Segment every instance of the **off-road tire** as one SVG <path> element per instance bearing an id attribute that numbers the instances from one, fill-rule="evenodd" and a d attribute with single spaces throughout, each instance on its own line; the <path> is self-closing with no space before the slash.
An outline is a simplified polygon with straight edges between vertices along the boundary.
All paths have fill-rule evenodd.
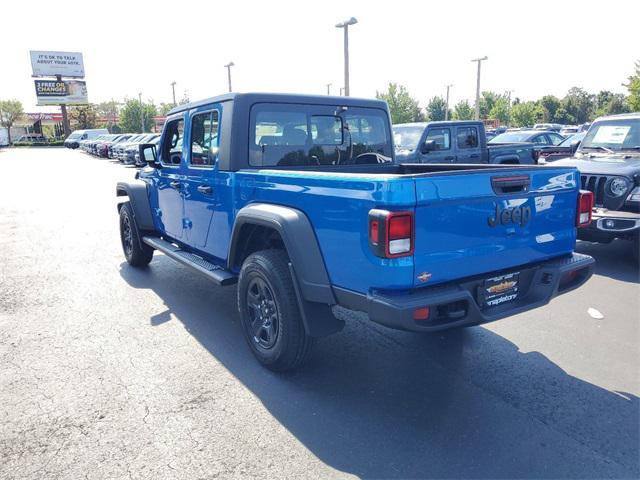
<path id="1" fill-rule="evenodd" d="M 130 203 L 126 202 L 120 207 L 120 232 L 121 242 L 124 254 L 127 261 L 131 266 L 138 267 L 142 267 L 146 266 L 151 262 L 153 255 L 153 248 L 141 242 L 140 235 L 135 222 L 132 209 Z"/>
<path id="2" fill-rule="evenodd" d="M 273 371 L 282 372 L 298 368 L 308 358 L 314 339 L 307 335 L 303 324 L 289 267 L 289 260 L 284 250 L 262 250 L 252 254 L 244 261 L 240 273 L 237 292 L 238 304 L 244 336 L 253 354 L 262 365 Z M 258 302 L 263 308 L 256 307 L 256 295 L 261 290 L 265 292 L 265 302 Z M 277 321 L 277 326 L 273 335 L 268 335 L 269 330 L 273 331 L 274 317 Z M 259 323 L 264 318 L 261 331 Z"/>

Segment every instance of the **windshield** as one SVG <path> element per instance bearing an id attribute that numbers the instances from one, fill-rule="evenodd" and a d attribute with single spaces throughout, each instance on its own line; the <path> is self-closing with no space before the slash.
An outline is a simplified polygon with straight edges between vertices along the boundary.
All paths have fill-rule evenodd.
<path id="1" fill-rule="evenodd" d="M 505 132 L 491 139 L 488 143 L 511 143 L 526 142 L 531 137 L 531 133 L 525 132 Z"/>
<path id="2" fill-rule="evenodd" d="M 631 119 L 607 120 L 595 123 L 591 126 L 582 142 L 581 149 L 594 150 L 611 150 L 615 151 L 630 150 L 640 150 L 640 118 Z"/>
<path id="3" fill-rule="evenodd" d="M 417 147 L 424 130 L 424 126 L 392 126 L 395 148 L 405 150 L 415 150 Z"/>
<path id="4" fill-rule="evenodd" d="M 392 158 L 390 130 L 386 111 L 374 108 L 345 107 L 325 105 L 270 104 L 264 103 L 254 105 L 251 110 L 251 120 L 249 144 L 250 166 L 299 166 L 334 165 L 390 162 Z"/>
<path id="5" fill-rule="evenodd" d="M 578 133 L 570 136 L 563 140 L 558 146 L 564 146 L 568 147 L 569 146 L 574 142 L 580 142 L 585 137 L 586 133 L 587 132 L 581 132 L 583 133 Z"/>
<path id="6" fill-rule="evenodd" d="M 71 140 L 80 138 L 82 136 L 82 132 L 75 133 L 75 132 L 71 134 L 70 134 L 68 138 L 68 139 L 72 139 Z"/>

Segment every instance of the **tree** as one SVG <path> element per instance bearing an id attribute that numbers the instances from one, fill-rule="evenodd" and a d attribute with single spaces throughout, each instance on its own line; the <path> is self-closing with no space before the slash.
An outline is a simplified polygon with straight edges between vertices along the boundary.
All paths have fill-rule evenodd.
<path id="1" fill-rule="evenodd" d="M 624 85 L 629 91 L 629 95 L 627 98 L 627 104 L 631 111 L 637 112 L 640 111 L 640 61 L 635 62 L 635 72 L 632 76 L 628 77 L 628 83 Z"/>
<path id="2" fill-rule="evenodd" d="M 517 127 L 524 127 L 531 126 L 543 117 L 543 111 L 541 106 L 536 102 L 531 101 L 527 102 L 521 102 L 513 105 L 511 109 L 511 123 Z"/>
<path id="3" fill-rule="evenodd" d="M 504 98 L 504 96 L 491 91 L 482 91 L 479 104 L 480 116 L 481 119 L 486 119 L 490 118 L 490 112 L 493 108 L 496 103 L 499 99 Z"/>
<path id="4" fill-rule="evenodd" d="M 432 121 L 441 121 L 445 120 L 445 115 L 447 107 L 446 102 L 442 97 L 435 96 L 428 101 L 426 108 L 426 119 Z M 451 112 L 449 112 L 448 118 L 451 118 Z"/>
<path id="5" fill-rule="evenodd" d="M 606 91 L 600 91 L 595 97 L 594 111 L 591 119 L 601 116 L 630 112 L 629 107 L 626 102 L 625 95 L 613 93 L 605 90 Z"/>
<path id="6" fill-rule="evenodd" d="M 24 113 L 23 107 L 20 101 L 16 100 L 5 100 L 0 102 L 0 125 L 6 128 L 8 133 L 8 143 L 11 144 L 11 129 L 14 124 Z"/>
<path id="7" fill-rule="evenodd" d="M 419 106 L 418 101 L 412 98 L 404 86 L 393 83 L 389 83 L 388 88 L 386 92 L 376 92 L 376 98 L 386 101 L 389 107 L 392 123 L 396 124 L 423 121 L 424 117 Z"/>
<path id="8" fill-rule="evenodd" d="M 469 120 L 473 119 L 474 113 L 473 109 L 467 100 L 462 100 L 455 105 L 453 113 L 452 118 L 456 120 Z"/>
<path id="9" fill-rule="evenodd" d="M 561 100 L 556 97 L 552 95 L 545 95 L 540 99 L 539 103 L 542 108 L 543 114 L 542 122 L 549 123 L 553 123 L 557 122 L 556 115 L 557 111 L 561 106 Z"/>
<path id="10" fill-rule="evenodd" d="M 89 105 L 78 106 L 74 106 L 69 108 L 69 113 L 70 119 L 76 122 L 78 129 L 89 129 L 96 128 L 97 122 L 97 114 L 96 109 L 94 105 L 89 104 Z"/>
<path id="11" fill-rule="evenodd" d="M 510 118 L 510 110 L 508 100 L 503 97 L 499 97 L 495 102 L 489 113 L 488 118 L 493 119 L 497 119 L 501 125 L 505 125 L 509 123 Z"/>
<path id="12" fill-rule="evenodd" d="M 166 116 L 170 110 L 172 110 L 176 105 L 172 103 L 161 103 L 158 111 L 159 115 L 164 116 Z"/>
<path id="13" fill-rule="evenodd" d="M 96 105 L 96 110 L 98 115 L 108 117 L 106 125 L 109 130 L 113 132 L 113 128 L 117 123 L 117 118 L 119 113 L 120 105 L 118 101 L 112 100 L 106 102 L 102 102 Z"/>
<path id="14" fill-rule="evenodd" d="M 124 107 L 120 113 L 119 123 L 122 130 L 131 133 L 142 133 L 141 122 L 141 117 L 144 124 L 144 132 L 150 131 L 154 124 L 154 120 L 153 117 L 158 114 L 155 105 L 148 103 L 142 103 L 137 100 L 127 100 Z"/>
<path id="15" fill-rule="evenodd" d="M 569 115 L 574 119 L 574 123 L 581 124 L 587 122 L 591 119 L 593 113 L 594 95 L 590 94 L 583 89 L 578 87 L 573 87 L 568 92 L 566 96 L 562 100 L 562 105 Z"/>

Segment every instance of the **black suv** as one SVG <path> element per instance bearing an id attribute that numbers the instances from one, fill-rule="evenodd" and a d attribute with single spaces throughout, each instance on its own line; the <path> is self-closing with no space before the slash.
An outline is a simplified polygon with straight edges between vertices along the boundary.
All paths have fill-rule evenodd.
<path id="1" fill-rule="evenodd" d="M 554 162 L 554 165 L 576 166 L 581 174 L 581 188 L 592 191 L 594 196 L 593 221 L 590 227 L 579 229 L 579 239 L 595 242 L 608 243 L 617 238 L 632 240 L 634 255 L 637 261 L 640 249 L 640 112 L 624 114 L 602 117 L 593 122 L 574 157 Z"/>

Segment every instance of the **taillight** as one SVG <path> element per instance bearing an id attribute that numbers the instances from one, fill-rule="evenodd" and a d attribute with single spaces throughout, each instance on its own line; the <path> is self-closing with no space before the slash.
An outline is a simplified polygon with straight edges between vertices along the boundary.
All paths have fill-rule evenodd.
<path id="1" fill-rule="evenodd" d="M 581 190 L 580 189 L 578 197 L 577 207 L 576 226 L 580 228 L 586 227 L 590 225 L 592 220 L 593 198 L 593 194 L 591 191 Z"/>
<path id="2" fill-rule="evenodd" d="M 414 216 L 412 212 L 393 212 L 385 210 L 374 209 L 369 212 L 369 243 L 372 250 L 377 256 L 387 258 L 394 258 L 412 255 L 414 248 Z"/>

